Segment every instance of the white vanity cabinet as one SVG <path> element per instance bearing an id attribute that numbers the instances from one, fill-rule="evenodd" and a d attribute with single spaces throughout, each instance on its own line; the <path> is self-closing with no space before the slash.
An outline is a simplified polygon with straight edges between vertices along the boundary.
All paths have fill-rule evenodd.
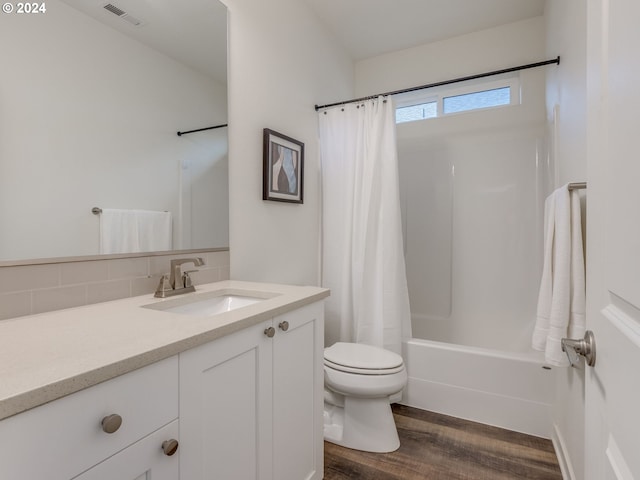
<path id="1" fill-rule="evenodd" d="M 214 478 L 229 479 L 290 480 L 321 479 L 323 475 L 323 434 L 322 430 L 323 390 L 323 303 L 316 302 L 180 354 L 180 406 L 181 450 L 180 475 L 182 479 L 201 480 Z"/>
<path id="2" fill-rule="evenodd" d="M 146 479 L 151 471 L 155 480 L 175 480 L 178 476 L 178 454 L 166 456 L 161 447 L 165 441 L 178 438 L 178 357 L 172 357 L 0 421 L 0 478 L 15 480 L 66 480 L 77 478 L 84 480 L 112 479 L 135 480 Z"/>
<path id="3" fill-rule="evenodd" d="M 229 281 L 201 286 L 199 293 L 182 300 L 195 302 L 201 292 L 208 298 L 224 295 L 257 294 L 258 302 L 213 316 L 187 314 L 143 308 L 163 300 L 150 300 L 148 296 L 31 316 L 0 324 L 0 416 L 0 480 L 249 480 L 320 480 L 323 475 L 323 376 L 324 300 L 329 291 L 321 288 Z"/>

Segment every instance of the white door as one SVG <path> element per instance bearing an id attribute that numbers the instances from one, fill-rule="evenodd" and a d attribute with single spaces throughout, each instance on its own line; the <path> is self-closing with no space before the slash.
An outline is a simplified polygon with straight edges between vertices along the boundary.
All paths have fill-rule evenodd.
<path id="1" fill-rule="evenodd" d="M 587 256 L 588 328 L 594 331 L 597 348 L 595 367 L 586 369 L 586 452 L 586 476 L 587 480 L 640 479 L 640 69 L 640 27 L 640 2 L 636 0 L 588 0 L 588 173 L 587 208 Z"/>

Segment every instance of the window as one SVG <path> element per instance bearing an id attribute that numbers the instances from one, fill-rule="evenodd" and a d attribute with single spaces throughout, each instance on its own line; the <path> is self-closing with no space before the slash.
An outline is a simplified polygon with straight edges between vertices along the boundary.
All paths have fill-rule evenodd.
<path id="1" fill-rule="evenodd" d="M 510 86 L 500 88 L 447 97 L 443 98 L 443 114 L 454 113 L 478 109 L 506 105 L 511 104 L 511 99 Z"/>
<path id="2" fill-rule="evenodd" d="M 436 101 L 401 107 L 396 108 L 396 123 L 412 121 L 435 117 L 437 116 L 437 103 Z"/>
<path id="3" fill-rule="evenodd" d="M 429 89 L 396 95 L 396 123 L 401 123 L 443 116 L 482 109 L 500 107 L 519 103 L 519 77 L 510 76 L 499 80 L 469 83 L 461 87 L 450 85 L 433 89 Z"/>

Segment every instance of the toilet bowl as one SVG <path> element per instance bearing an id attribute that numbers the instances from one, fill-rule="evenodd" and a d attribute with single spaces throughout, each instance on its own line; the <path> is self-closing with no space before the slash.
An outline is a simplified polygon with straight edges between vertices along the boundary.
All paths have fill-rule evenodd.
<path id="1" fill-rule="evenodd" d="M 381 453 L 398 450 L 400 444 L 390 404 L 390 397 L 397 398 L 407 382 L 407 373 L 401 356 L 382 348 L 361 344 L 339 342 L 325 349 L 324 354 L 325 397 L 324 404 L 324 439 L 332 443 L 358 450 Z"/>

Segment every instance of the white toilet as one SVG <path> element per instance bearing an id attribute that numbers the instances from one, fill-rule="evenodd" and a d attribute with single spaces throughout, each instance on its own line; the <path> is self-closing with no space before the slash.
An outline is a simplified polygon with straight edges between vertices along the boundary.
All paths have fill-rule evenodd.
<path id="1" fill-rule="evenodd" d="M 325 400 L 324 405 L 324 438 L 328 441 L 346 447 L 363 451 L 383 453 L 397 450 L 400 444 L 390 404 L 390 397 L 399 397 L 407 381 L 407 373 L 401 356 L 382 348 L 361 344 L 339 342 L 324 349 Z"/>

